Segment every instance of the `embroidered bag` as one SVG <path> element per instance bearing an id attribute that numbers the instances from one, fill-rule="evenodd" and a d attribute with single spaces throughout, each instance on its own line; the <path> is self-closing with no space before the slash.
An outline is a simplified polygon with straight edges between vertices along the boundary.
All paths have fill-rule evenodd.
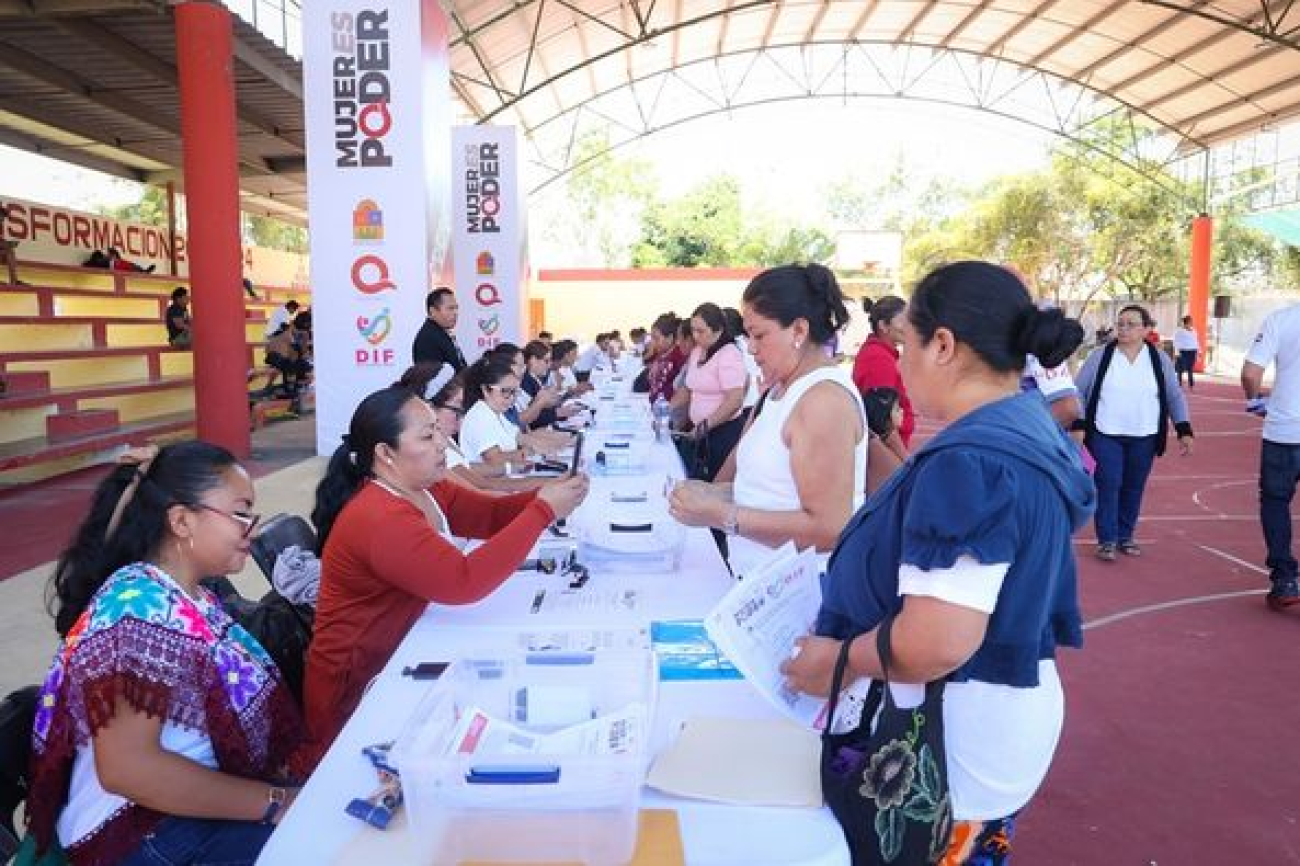
<path id="1" fill-rule="evenodd" d="M 822 735 L 821 781 L 824 798 L 845 832 L 854 866 L 910 866 L 935 863 L 945 854 L 952 828 L 952 812 L 947 780 L 942 711 L 943 679 L 926 684 L 924 703 L 912 709 L 898 709 L 887 686 L 892 653 L 890 639 L 893 617 L 886 619 L 878 629 L 877 645 L 886 680 L 873 682 L 856 728 L 843 733 L 832 733 L 851 640 L 843 641 L 834 671 L 826 730 Z"/>

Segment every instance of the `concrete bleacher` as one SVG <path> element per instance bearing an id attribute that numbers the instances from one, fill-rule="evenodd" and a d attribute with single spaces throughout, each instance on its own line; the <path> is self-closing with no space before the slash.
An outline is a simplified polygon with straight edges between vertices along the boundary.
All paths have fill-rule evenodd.
<path id="1" fill-rule="evenodd" d="M 192 351 L 168 346 L 163 318 L 173 288 L 189 284 L 182 278 L 19 261 L 17 285 L 0 282 L 0 420 L 0 488 L 39 480 L 97 462 L 121 446 L 192 435 L 195 407 Z M 250 382 L 250 420 L 256 427 L 291 411 L 291 400 L 275 396 L 270 386 L 274 371 L 263 366 L 265 324 L 270 314 L 292 296 L 305 305 L 311 303 L 303 291 L 284 288 L 260 288 L 256 301 L 239 289 L 244 299 L 247 367 L 255 372 Z"/>

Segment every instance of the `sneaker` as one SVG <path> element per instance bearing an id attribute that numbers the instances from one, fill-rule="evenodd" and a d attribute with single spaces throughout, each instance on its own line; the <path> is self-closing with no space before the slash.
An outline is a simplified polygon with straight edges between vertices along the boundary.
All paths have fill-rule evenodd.
<path id="1" fill-rule="evenodd" d="M 1119 552 L 1129 556 L 1137 557 L 1142 555 L 1142 548 L 1135 542 L 1131 540 L 1119 542 L 1118 548 Z"/>
<path id="2" fill-rule="evenodd" d="M 1095 554 L 1098 559 L 1108 562 L 1114 562 L 1117 558 L 1117 549 L 1115 544 L 1111 543 L 1102 543 L 1097 546 Z"/>
<path id="3" fill-rule="evenodd" d="M 1266 597 L 1266 603 L 1272 610 L 1283 610 L 1300 603 L 1300 585 L 1295 577 L 1273 580 L 1272 588 Z"/>

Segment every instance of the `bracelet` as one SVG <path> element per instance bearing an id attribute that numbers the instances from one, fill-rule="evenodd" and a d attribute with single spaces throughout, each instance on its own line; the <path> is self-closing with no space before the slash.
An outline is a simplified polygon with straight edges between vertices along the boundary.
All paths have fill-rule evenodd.
<path id="1" fill-rule="evenodd" d="M 260 822 L 265 825 L 274 824 L 275 818 L 284 806 L 287 800 L 287 792 L 285 788 L 272 786 L 267 790 L 267 805 Z"/>
<path id="2" fill-rule="evenodd" d="M 739 513 L 739 507 L 732 503 L 727 517 L 723 523 L 722 529 L 727 536 L 735 536 L 739 534 L 739 525 L 738 521 Z"/>

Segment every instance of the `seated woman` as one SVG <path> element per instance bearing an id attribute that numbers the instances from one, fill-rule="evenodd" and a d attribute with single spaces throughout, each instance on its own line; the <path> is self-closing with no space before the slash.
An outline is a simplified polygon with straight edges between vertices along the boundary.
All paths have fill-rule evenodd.
<path id="1" fill-rule="evenodd" d="M 446 464 L 449 479 L 476 489 L 500 492 L 517 492 L 536 489 L 546 480 L 540 477 L 506 478 L 506 464 L 497 463 L 471 462 L 466 458 L 457 441 L 462 418 L 465 413 L 463 406 L 465 375 L 463 371 L 451 377 L 427 399 L 435 411 L 438 427 L 447 439 Z M 418 383 L 420 376 L 411 372 L 425 368 L 436 372 L 432 364 L 415 365 L 399 383 L 411 387 L 413 382 Z M 444 365 L 441 370 L 449 371 L 451 367 Z M 416 389 L 418 394 L 423 391 L 422 387 Z"/>
<path id="2" fill-rule="evenodd" d="M 672 407 L 687 409 L 692 437 L 680 445 L 690 476 L 699 480 L 712 481 L 731 453 L 743 429 L 744 417 L 741 412 L 748 384 L 748 375 L 743 358 L 728 328 L 721 308 L 711 303 L 704 303 L 695 310 L 689 322 L 695 345 L 684 368 L 685 379 L 675 392 L 671 402 Z"/>
<path id="3" fill-rule="evenodd" d="M 301 721 L 296 707 L 267 653 L 243 628 L 233 623 L 199 579 L 241 571 L 258 518 L 252 511 L 254 492 L 248 474 L 225 449 L 193 440 L 167 446 L 146 462 L 119 466 L 97 489 L 90 513 L 59 561 L 51 586 L 57 602 L 56 626 L 63 639 L 41 693 L 34 731 L 33 783 L 26 805 L 39 850 L 60 843 L 74 864 L 253 863 L 297 789 L 283 786 L 285 763 L 300 742 Z"/>
<path id="4" fill-rule="evenodd" d="M 465 371 L 464 414 L 458 444 L 469 462 L 483 462 L 498 465 L 527 463 L 528 452 L 520 442 L 520 429 L 511 418 L 519 385 L 510 357 L 489 351 Z"/>
<path id="5" fill-rule="evenodd" d="M 513 373 L 520 385 L 515 389 L 514 405 L 506 409 L 504 414 L 519 428 L 520 434 L 519 440 L 524 448 L 539 454 L 553 454 L 567 445 L 572 437 L 549 428 L 554 419 L 554 407 L 559 405 L 561 395 L 558 388 L 537 386 L 535 398 L 528 383 L 530 365 L 525 351 L 512 343 L 504 342 L 491 349 L 489 353 L 509 359 Z M 550 421 L 542 423 L 549 415 Z M 546 364 L 549 368 L 549 357 Z"/>
<path id="6" fill-rule="evenodd" d="M 825 696 L 842 646 L 847 652 L 846 682 L 884 677 L 876 637 L 883 622 L 892 622 L 891 690 L 898 707 L 919 705 L 923 684 L 943 680 L 942 719 L 954 833 L 943 863 L 999 863 L 1008 853 L 1017 813 L 1029 802 L 1049 768 L 1062 726 L 1065 703 L 1054 659 L 1058 646 L 1080 646 L 1081 628 L 1072 533 L 1084 524 L 1095 506 L 1095 493 L 1074 446 L 1037 395 L 1021 393 L 1018 382 L 1028 353 L 1049 367 L 1059 364 L 1081 343 L 1083 328 L 1057 310 L 1038 310 L 1020 280 L 1010 270 L 982 262 L 960 262 L 939 268 L 919 282 L 901 324 L 903 377 L 918 409 L 946 427 L 918 450 L 847 525 L 831 560 L 815 637 L 799 639 L 800 652 L 782 666 L 792 689 Z"/>
<path id="7" fill-rule="evenodd" d="M 670 513 L 685 524 L 720 529 L 728 533 L 728 557 L 734 573 L 743 574 L 781 544 L 793 540 L 797 546 L 829 551 L 863 498 L 861 480 L 866 473 L 868 433 L 860 397 L 852 380 L 824 351 L 825 343 L 847 323 L 848 314 L 842 294 L 832 272 L 819 264 L 792 265 L 766 270 L 753 279 L 743 294 L 744 322 L 758 367 L 769 387 L 729 461 L 713 484 L 691 480 L 676 486 L 670 498 Z"/>
<path id="8" fill-rule="evenodd" d="M 469 604 L 488 596 L 520 566 L 541 533 L 555 519 L 568 516 L 587 494 L 585 476 L 566 478 L 535 491 L 505 496 L 485 495 L 446 480 L 446 438 L 438 428 L 433 409 L 415 393 L 403 387 L 390 387 L 367 396 L 354 412 L 346 439 L 335 453 L 317 490 L 312 518 L 318 533 L 323 568 L 313 638 L 309 652 L 304 692 L 309 754 L 313 759 L 323 755 L 361 699 L 363 692 L 429 603 Z M 486 543 L 466 555 L 453 537 L 487 539 Z"/>

